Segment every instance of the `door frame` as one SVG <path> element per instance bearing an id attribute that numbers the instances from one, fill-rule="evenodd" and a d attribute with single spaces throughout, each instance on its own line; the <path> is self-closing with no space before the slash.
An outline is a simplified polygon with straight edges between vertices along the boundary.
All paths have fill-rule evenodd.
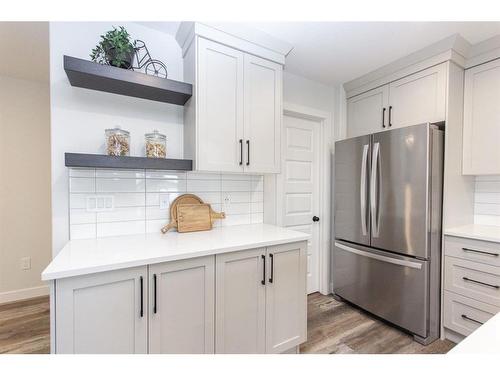
<path id="1" fill-rule="evenodd" d="M 329 269 L 330 267 L 330 246 L 331 200 L 330 188 L 332 171 L 331 167 L 333 140 L 333 131 L 331 118 L 332 114 L 328 112 L 305 106 L 298 105 L 287 102 L 283 102 L 283 115 L 291 116 L 304 119 L 312 120 L 320 124 L 320 156 L 319 160 L 320 180 L 319 194 L 320 204 L 319 203 L 320 210 L 319 214 L 320 218 L 319 239 L 319 293 L 326 295 L 330 293 Z M 278 226 L 283 226 L 284 218 L 284 189 L 283 166 L 281 174 L 277 175 L 276 184 L 276 222 Z M 281 156 L 282 166 L 285 159 L 286 153 L 286 149 L 284 137 L 282 137 L 281 148 Z M 285 122 L 283 119 L 282 124 L 282 134 L 285 134 Z"/>

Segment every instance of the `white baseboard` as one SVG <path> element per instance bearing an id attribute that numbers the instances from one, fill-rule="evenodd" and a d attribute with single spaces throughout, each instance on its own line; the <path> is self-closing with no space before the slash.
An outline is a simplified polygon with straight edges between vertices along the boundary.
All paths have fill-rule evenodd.
<path id="1" fill-rule="evenodd" d="M 0 304 L 17 301 L 37 297 L 42 296 L 49 295 L 49 289 L 47 285 L 36 287 L 17 290 L 5 292 L 0 293 Z"/>

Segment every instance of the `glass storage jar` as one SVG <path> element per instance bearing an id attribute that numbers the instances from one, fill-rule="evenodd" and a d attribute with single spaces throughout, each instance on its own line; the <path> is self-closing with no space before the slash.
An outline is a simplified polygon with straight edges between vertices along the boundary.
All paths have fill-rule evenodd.
<path id="1" fill-rule="evenodd" d="M 166 158 L 166 136 L 158 132 L 158 130 L 154 130 L 152 133 L 145 134 L 145 142 L 146 156 L 149 158 Z"/>
<path id="2" fill-rule="evenodd" d="M 114 156 L 129 156 L 130 152 L 130 134 L 127 130 L 123 130 L 119 127 L 116 127 L 112 129 L 106 129 L 105 131 L 106 143 L 107 155 Z"/>

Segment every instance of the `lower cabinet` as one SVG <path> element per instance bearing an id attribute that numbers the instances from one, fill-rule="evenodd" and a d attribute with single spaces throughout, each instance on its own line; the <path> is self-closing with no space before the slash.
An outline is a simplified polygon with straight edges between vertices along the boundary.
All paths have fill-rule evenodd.
<path id="1" fill-rule="evenodd" d="M 147 266 L 139 267 L 56 280 L 56 353 L 67 353 L 92 354 L 99 353 L 114 354 L 147 353 L 148 349 L 147 335 L 148 307 L 146 299 L 147 277 Z"/>
<path id="2" fill-rule="evenodd" d="M 163 263 L 60 279 L 55 281 L 55 353 L 162 353 L 169 354 L 192 353 L 281 353 L 295 347 L 306 340 L 307 308 L 306 277 L 306 241 L 294 243 Z"/>
<path id="3" fill-rule="evenodd" d="M 216 260 L 216 353 L 281 353 L 306 341 L 307 333 L 306 252 L 305 242 L 300 242 L 247 251 L 217 255 Z"/>
<path id="4" fill-rule="evenodd" d="M 149 269 L 149 342 L 149 352 L 165 354 L 193 354 L 214 353 L 214 281 L 214 256 L 196 258 L 173 262 L 151 265 Z"/>

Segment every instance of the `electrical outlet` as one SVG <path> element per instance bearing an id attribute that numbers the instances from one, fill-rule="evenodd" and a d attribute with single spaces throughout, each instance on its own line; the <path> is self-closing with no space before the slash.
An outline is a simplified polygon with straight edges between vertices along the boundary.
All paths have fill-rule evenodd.
<path id="1" fill-rule="evenodd" d="M 159 201 L 160 209 L 168 209 L 170 204 L 169 195 L 168 193 L 160 193 L 159 196 Z"/>
<path id="2" fill-rule="evenodd" d="M 31 268 L 31 257 L 22 257 L 20 261 L 21 265 L 21 269 L 24 270 L 30 270 Z"/>
<path id="3" fill-rule="evenodd" d="M 111 196 L 99 195 L 95 195 L 86 197 L 86 210 L 89 212 L 99 212 L 112 211 L 114 208 L 114 196 L 110 195 Z"/>

